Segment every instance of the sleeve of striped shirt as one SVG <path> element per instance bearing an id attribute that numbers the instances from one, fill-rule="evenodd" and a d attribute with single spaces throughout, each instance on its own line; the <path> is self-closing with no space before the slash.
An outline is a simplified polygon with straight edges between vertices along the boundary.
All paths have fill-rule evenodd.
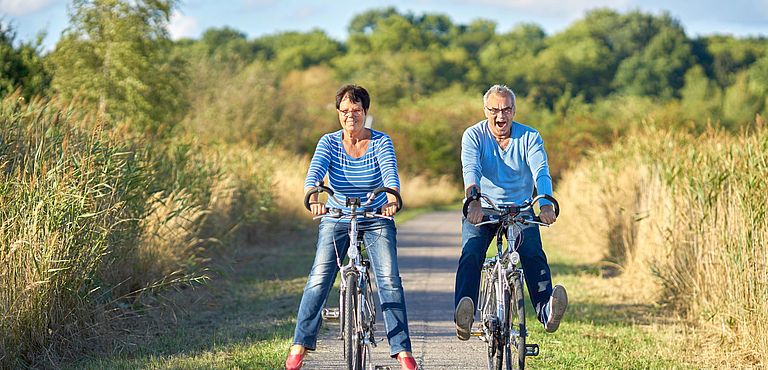
<path id="1" fill-rule="evenodd" d="M 331 159 L 331 150 L 328 135 L 324 135 L 319 141 L 311 160 L 305 181 L 305 187 L 313 187 L 317 181 L 322 180 L 325 176 L 329 167 Z"/>
<path id="2" fill-rule="evenodd" d="M 378 146 L 377 159 L 380 167 L 384 187 L 400 189 L 400 182 L 397 167 L 397 162 L 391 138 L 384 133 Z"/>

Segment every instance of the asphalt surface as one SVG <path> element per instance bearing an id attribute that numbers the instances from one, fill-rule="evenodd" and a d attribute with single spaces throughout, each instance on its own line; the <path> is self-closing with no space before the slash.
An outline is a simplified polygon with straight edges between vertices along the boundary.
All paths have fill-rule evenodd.
<path id="1" fill-rule="evenodd" d="M 459 341 L 456 337 L 453 321 L 453 295 L 456 269 L 461 247 L 461 211 L 427 213 L 398 226 L 398 261 L 405 291 L 413 353 L 421 369 L 483 369 L 486 365 L 486 345 L 475 337 L 467 341 Z M 345 365 L 342 349 L 342 341 L 338 339 L 338 322 L 325 322 L 321 331 L 317 351 L 311 352 L 305 359 L 304 369 L 343 369 Z M 398 362 L 390 357 L 383 321 L 378 319 L 376 337 L 383 340 L 374 348 L 372 356 L 375 369 L 400 369 Z"/>

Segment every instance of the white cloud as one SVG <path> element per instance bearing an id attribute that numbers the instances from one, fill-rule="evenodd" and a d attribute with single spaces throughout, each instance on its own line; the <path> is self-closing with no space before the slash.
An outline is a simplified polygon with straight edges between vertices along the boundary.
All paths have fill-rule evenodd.
<path id="1" fill-rule="evenodd" d="M 171 16 L 168 28 L 171 38 L 175 40 L 186 37 L 195 37 L 198 30 L 198 22 L 197 18 L 190 16 L 186 16 L 177 11 L 174 11 Z"/>
<path id="2" fill-rule="evenodd" d="M 4 13 L 16 16 L 20 16 L 33 13 L 59 0 L 0 0 L 0 13 Z"/>

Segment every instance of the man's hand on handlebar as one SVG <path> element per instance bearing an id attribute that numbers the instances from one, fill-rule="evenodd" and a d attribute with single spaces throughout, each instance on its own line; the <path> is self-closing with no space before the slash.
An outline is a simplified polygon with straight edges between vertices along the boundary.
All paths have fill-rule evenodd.
<path id="1" fill-rule="evenodd" d="M 542 222 L 549 225 L 554 223 L 555 222 L 557 218 L 556 214 L 552 205 L 548 204 L 549 205 L 545 205 L 541 206 L 540 211 L 539 217 Z"/>
<path id="2" fill-rule="evenodd" d="M 467 220 L 474 225 L 482 222 L 483 214 L 480 200 L 475 200 L 470 203 L 467 212 Z"/>

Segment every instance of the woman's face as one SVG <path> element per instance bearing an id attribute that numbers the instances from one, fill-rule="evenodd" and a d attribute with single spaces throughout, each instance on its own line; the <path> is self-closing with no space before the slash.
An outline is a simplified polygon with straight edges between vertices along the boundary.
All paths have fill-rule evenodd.
<path id="1" fill-rule="evenodd" d="M 340 103 L 338 110 L 337 108 L 339 121 L 343 130 L 349 133 L 354 133 L 364 129 L 365 116 L 366 116 L 365 112 L 361 103 L 355 103 L 350 101 L 349 97 L 345 96 Z"/>

